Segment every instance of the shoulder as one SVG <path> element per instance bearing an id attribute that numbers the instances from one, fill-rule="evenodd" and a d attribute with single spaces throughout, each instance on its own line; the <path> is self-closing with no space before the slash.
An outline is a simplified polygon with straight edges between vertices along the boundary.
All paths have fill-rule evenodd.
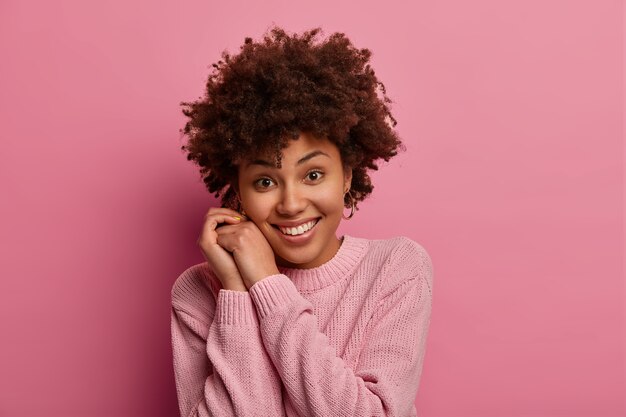
<path id="1" fill-rule="evenodd" d="M 394 266 L 401 267 L 405 265 L 412 265 L 416 266 L 426 264 L 432 264 L 430 256 L 425 248 L 421 244 L 410 238 L 405 236 L 398 236 L 386 239 L 373 239 L 369 240 L 369 247 L 368 256 L 374 256 L 380 258 L 388 266 Z"/>
<path id="2" fill-rule="evenodd" d="M 210 268 L 207 262 L 197 264 L 193 265 L 184 270 L 177 278 L 171 288 L 171 299 L 172 307 L 177 310 L 181 310 L 199 319 L 202 318 L 207 319 L 212 318 L 215 305 L 216 295 L 219 291 L 220 286 L 219 281 Z"/>
<path id="3" fill-rule="evenodd" d="M 384 239 L 370 240 L 370 250 L 368 255 L 378 258 L 382 263 L 380 270 L 381 285 L 384 292 L 392 292 L 402 286 L 407 285 L 418 285 L 427 287 L 428 291 L 432 296 L 433 278 L 433 265 L 432 260 L 428 252 L 423 245 L 408 237 L 404 236 L 391 237 L 393 238 Z"/>

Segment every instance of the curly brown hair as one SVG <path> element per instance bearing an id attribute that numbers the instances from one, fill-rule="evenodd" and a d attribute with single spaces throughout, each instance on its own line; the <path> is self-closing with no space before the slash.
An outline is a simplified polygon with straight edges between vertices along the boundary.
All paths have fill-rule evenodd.
<path id="1" fill-rule="evenodd" d="M 232 184 L 237 184 L 237 165 L 253 156 L 275 152 L 276 167 L 281 168 L 281 152 L 292 139 L 297 139 L 301 132 L 307 132 L 316 137 L 329 139 L 338 147 L 344 167 L 353 169 L 350 193 L 345 194 L 344 203 L 346 208 L 363 200 L 374 188 L 366 169 L 378 170 L 376 159 L 388 160 L 405 148 L 394 129 L 397 123 L 391 113 L 384 84 L 378 80 L 369 63 L 371 51 L 367 49 L 356 49 L 344 33 L 336 33 L 318 43 L 317 35 L 322 31 L 320 27 L 289 36 L 281 27 L 273 26 L 258 43 L 247 36 L 239 54 L 231 56 L 225 49 L 208 78 L 204 98 L 191 102 L 182 102 L 183 112 L 189 119 L 181 133 L 190 139 L 181 149 L 188 152 L 187 158 L 197 164 L 207 189 L 218 198 L 223 191 L 222 206 L 237 209 L 237 193 Z"/>

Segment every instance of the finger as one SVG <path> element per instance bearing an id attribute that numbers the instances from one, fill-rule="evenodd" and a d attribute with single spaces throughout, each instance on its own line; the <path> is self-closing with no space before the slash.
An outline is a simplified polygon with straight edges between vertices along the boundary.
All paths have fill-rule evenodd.
<path id="1" fill-rule="evenodd" d="M 218 235 L 234 233 L 238 230 L 240 229 L 240 224 L 231 224 L 223 223 L 215 230 Z"/>
<path id="2" fill-rule="evenodd" d="M 234 249 L 234 242 L 233 237 L 236 235 L 233 233 L 218 233 L 216 241 L 218 245 L 224 249 L 225 250 L 232 253 Z"/>
<path id="3" fill-rule="evenodd" d="M 212 214 L 207 216 L 202 228 L 201 233 L 198 239 L 198 243 L 202 243 L 207 242 L 214 244 L 216 243 L 216 228 L 221 224 L 236 224 L 241 222 L 232 216 L 228 214 Z"/>
<path id="4" fill-rule="evenodd" d="M 236 211 L 228 208 L 216 207 L 210 207 L 207 213 L 207 216 L 214 214 L 223 214 L 232 216 L 236 217 L 245 218 L 243 214 Z"/>

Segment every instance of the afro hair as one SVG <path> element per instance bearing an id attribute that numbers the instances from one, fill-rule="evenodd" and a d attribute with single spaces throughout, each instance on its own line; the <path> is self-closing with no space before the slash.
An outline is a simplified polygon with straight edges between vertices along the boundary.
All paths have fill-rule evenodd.
<path id="1" fill-rule="evenodd" d="M 321 28 L 314 28 L 303 33 L 290 35 L 280 27 L 274 26 L 257 42 L 247 36 L 239 54 L 232 56 L 225 49 L 208 78 L 204 97 L 194 102 L 181 102 L 182 112 L 189 119 L 181 131 L 189 139 L 182 149 L 187 152 L 187 159 L 200 166 L 200 173 L 208 191 L 218 197 L 222 196 L 222 207 L 238 208 L 236 191 L 231 184 L 236 184 L 238 163 L 260 154 L 274 154 L 276 167 L 281 168 L 281 151 L 302 132 L 307 132 L 316 137 L 329 139 L 338 147 L 344 166 L 352 169 L 352 180 L 350 192 L 345 194 L 344 205 L 348 207 L 364 199 L 374 188 L 366 170 L 378 170 L 377 159 L 388 160 L 405 148 L 394 129 L 397 122 L 391 114 L 384 84 L 378 80 L 369 63 L 371 51 L 367 49 L 356 49 L 344 33 L 334 33 L 325 40 L 318 39 Z"/>

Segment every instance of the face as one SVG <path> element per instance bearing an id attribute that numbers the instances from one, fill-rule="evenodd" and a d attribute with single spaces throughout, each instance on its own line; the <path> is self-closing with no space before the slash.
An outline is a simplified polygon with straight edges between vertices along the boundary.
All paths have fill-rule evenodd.
<path id="1" fill-rule="evenodd" d="M 297 140 L 291 140 L 290 144 L 282 151 L 281 169 L 274 167 L 274 155 L 260 155 L 241 163 L 238 168 L 238 190 L 243 210 L 262 232 L 274 251 L 277 265 L 294 268 L 311 268 L 321 265 L 331 259 L 342 244 L 335 234 L 341 219 L 344 207 L 344 192 L 350 187 L 352 175 L 351 170 L 344 170 L 339 151 L 336 145 L 326 139 L 317 138 L 304 132 Z"/>

